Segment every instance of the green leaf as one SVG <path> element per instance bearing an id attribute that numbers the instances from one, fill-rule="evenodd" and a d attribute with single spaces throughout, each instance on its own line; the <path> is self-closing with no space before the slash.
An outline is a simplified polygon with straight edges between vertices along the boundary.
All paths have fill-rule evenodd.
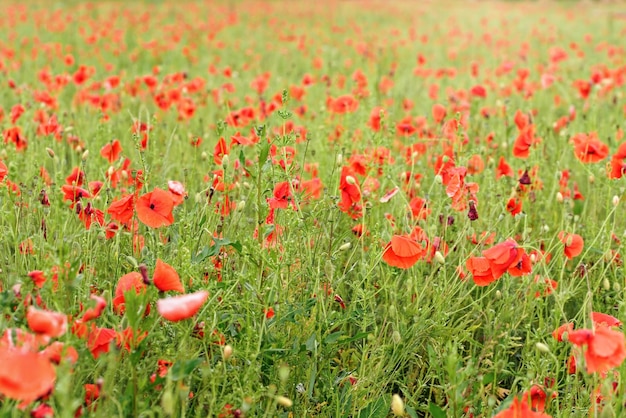
<path id="1" fill-rule="evenodd" d="M 409 406 L 405 406 L 405 410 L 408 415 L 412 418 L 418 418 L 417 411 L 413 408 Z"/>
<path id="2" fill-rule="evenodd" d="M 374 401 L 370 403 L 363 409 L 359 413 L 358 418 L 383 418 L 387 417 L 390 409 L 391 403 L 391 396 L 384 396 L 386 397 L 381 397 Z"/>
<path id="3" fill-rule="evenodd" d="M 316 339 L 315 333 L 313 333 L 307 340 L 305 343 L 305 346 L 308 351 L 313 352 L 315 351 L 318 345 L 318 343 Z"/>
<path id="4" fill-rule="evenodd" d="M 269 153 L 270 146 L 269 142 L 265 141 L 264 141 L 260 148 L 259 157 L 259 167 L 263 167 L 263 166 L 267 160 Z"/>
<path id="5" fill-rule="evenodd" d="M 332 333 L 325 337 L 324 340 L 324 344 L 329 344 L 327 345 L 334 344 L 335 344 L 343 334 L 343 332 L 342 331 L 339 331 Z"/>
<path id="6" fill-rule="evenodd" d="M 202 363 L 203 359 L 201 358 L 197 358 L 186 361 L 180 361 L 175 363 L 170 369 L 170 375 L 173 381 L 178 381 L 183 379 L 187 377 Z"/>
<path id="7" fill-rule="evenodd" d="M 434 403 L 430 402 L 429 405 L 429 411 L 433 418 L 446 418 L 447 416 L 446 412 L 440 407 Z"/>

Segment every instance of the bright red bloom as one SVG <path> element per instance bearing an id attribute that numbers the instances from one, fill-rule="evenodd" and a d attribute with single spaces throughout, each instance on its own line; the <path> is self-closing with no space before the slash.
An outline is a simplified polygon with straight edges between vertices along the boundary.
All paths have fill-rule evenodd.
<path id="1" fill-rule="evenodd" d="M 0 182 L 2 182 L 8 173 L 8 169 L 4 162 L 0 161 Z"/>
<path id="2" fill-rule="evenodd" d="M 102 147 L 100 151 L 100 155 L 112 164 L 113 163 L 118 160 L 122 151 L 122 148 L 119 140 L 116 139 L 110 143 L 109 143 Z"/>
<path id="3" fill-rule="evenodd" d="M 609 146 L 600 141 L 596 132 L 592 132 L 588 134 L 580 133 L 575 135 L 569 140 L 574 146 L 575 156 L 583 163 L 596 163 L 606 158 L 609 153 Z"/>
<path id="4" fill-rule="evenodd" d="M 195 315 L 206 301 L 209 295 L 208 291 L 199 291 L 194 293 L 157 300 L 157 309 L 159 313 L 163 318 L 173 322 L 180 321 L 191 317 Z"/>
<path id="5" fill-rule="evenodd" d="M 157 259 L 153 277 L 153 283 L 161 292 L 170 291 L 185 292 L 182 283 L 178 274 L 174 268 L 160 259 Z"/>
<path id="6" fill-rule="evenodd" d="M 136 208 L 138 219 L 147 226 L 153 228 L 157 228 L 170 225 L 174 222 L 173 213 L 172 213 L 174 205 L 171 195 L 167 192 L 156 187 L 152 192 L 145 194 L 137 199 Z"/>
<path id="7" fill-rule="evenodd" d="M 127 223 L 132 219 L 134 212 L 134 194 L 129 194 L 111 203 L 107 211 L 111 218 L 123 224 Z"/>
<path id="8" fill-rule="evenodd" d="M 425 252 L 422 246 L 408 236 L 398 235 L 394 235 L 389 243 L 385 247 L 382 259 L 388 264 L 392 266 L 404 269 L 407 269 L 411 267 L 420 259 L 424 256 Z"/>
<path id="9" fill-rule="evenodd" d="M 124 313 L 125 295 L 126 292 L 133 291 L 138 294 L 146 290 L 146 285 L 141 274 L 137 272 L 132 272 L 125 275 L 120 278 L 115 289 L 115 293 L 113 301 L 113 305 L 115 312 Z"/>
<path id="10" fill-rule="evenodd" d="M 560 241 L 565 244 L 564 251 L 565 256 L 570 260 L 577 256 L 581 254 L 584 247 L 584 242 L 581 236 L 577 234 L 567 233 L 561 231 L 558 236 Z"/>
<path id="11" fill-rule="evenodd" d="M 35 333 L 44 335 L 51 338 L 55 338 L 64 334 L 67 330 L 67 316 L 61 313 L 43 310 L 38 309 L 32 306 L 28 307 L 26 318 L 30 329 Z"/>
<path id="12" fill-rule="evenodd" d="M 47 279 L 46 278 L 43 271 L 37 270 L 35 270 L 28 273 L 28 276 L 32 279 L 34 283 L 37 288 L 42 288 Z"/>
<path id="13" fill-rule="evenodd" d="M 577 346 L 582 346 L 586 344 L 587 348 L 584 354 L 587 372 L 592 373 L 596 372 L 600 373 L 604 373 L 612 368 L 620 366 L 626 357 L 626 341 L 623 333 L 611 329 L 603 326 L 599 326 L 593 330 L 584 329 L 570 332 L 568 338 L 571 343 Z"/>
<path id="14" fill-rule="evenodd" d="M 341 200 L 339 204 L 339 207 L 342 212 L 349 213 L 353 218 L 357 218 L 361 216 L 361 208 L 359 204 L 361 200 L 361 192 L 355 176 L 351 168 L 346 166 L 342 167 L 339 189 L 341 196 Z"/>
<path id="15" fill-rule="evenodd" d="M 12 348 L 0 347 L 0 357 L 2 360 L 2 367 L 0 367 L 0 394 L 12 399 L 19 400 L 25 402 L 31 402 L 49 393 L 53 388 L 56 377 L 55 369 L 47 358 L 36 353 L 20 349 Z"/>
<path id="16" fill-rule="evenodd" d="M 495 281 L 500 277 L 495 277 L 491 269 L 491 265 L 488 259 L 484 257 L 470 257 L 466 262 L 466 267 L 469 271 L 472 276 L 474 283 L 478 286 L 486 286 Z"/>
<path id="17" fill-rule="evenodd" d="M 515 397 L 509 408 L 498 413 L 492 418 L 550 418 L 550 416 L 542 412 L 534 412 L 528 404 L 528 399 L 524 396 L 521 401 L 518 397 Z"/>
<path id="18" fill-rule="evenodd" d="M 327 104 L 328 108 L 331 113 L 340 114 L 350 113 L 356 111 L 358 107 L 359 103 L 353 96 L 349 95 L 345 95 L 334 99 L 330 97 L 327 100 Z"/>
<path id="19" fill-rule="evenodd" d="M 515 240 L 510 238 L 503 242 L 498 244 L 482 252 L 482 254 L 490 263 L 494 278 L 497 279 L 501 277 L 509 268 L 514 267 L 521 261 L 524 254 L 524 249 L 520 248 Z"/>

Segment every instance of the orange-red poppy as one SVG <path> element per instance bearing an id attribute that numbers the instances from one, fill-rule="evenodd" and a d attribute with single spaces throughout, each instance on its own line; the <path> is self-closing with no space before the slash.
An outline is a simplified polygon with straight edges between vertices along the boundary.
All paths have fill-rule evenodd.
<path id="1" fill-rule="evenodd" d="M 533 411 L 528 403 L 528 398 L 523 396 L 521 401 L 516 395 L 508 408 L 496 414 L 493 418 L 551 418 L 550 416 L 542 412 Z"/>
<path id="2" fill-rule="evenodd" d="M 38 309 L 32 306 L 29 306 L 26 317 L 29 327 L 33 332 L 53 338 L 63 335 L 67 330 L 67 316 L 61 313 L 43 310 Z"/>
<path id="3" fill-rule="evenodd" d="M 151 192 L 143 195 L 137 199 L 136 206 L 136 210 L 138 218 L 140 221 L 149 227 L 154 228 L 171 225 L 174 221 L 173 212 L 174 203 L 170 194 L 162 189 L 156 188 Z"/>
<path id="4" fill-rule="evenodd" d="M 113 305 L 115 312 L 124 313 L 125 293 L 129 291 L 135 291 L 136 295 L 146 290 L 146 285 L 141 274 L 137 272 L 132 272 L 125 275 L 120 278 L 115 289 L 115 293 L 113 301 Z"/>
<path id="5" fill-rule="evenodd" d="M 100 151 L 100 155 L 112 164 L 119 159 L 122 149 L 120 141 L 116 139 L 102 147 Z"/>
<path id="6" fill-rule="evenodd" d="M 157 259 L 153 277 L 153 284 L 161 291 L 170 291 L 185 292 L 182 283 L 178 274 L 174 268 L 160 259 Z"/>
<path id="7" fill-rule="evenodd" d="M 622 325 L 622 322 L 618 319 L 608 314 L 597 312 L 592 312 L 591 317 L 594 324 L 596 326 L 618 327 Z"/>
<path id="8" fill-rule="evenodd" d="M 134 212 L 134 194 L 129 194 L 111 203 L 107 211 L 111 218 L 123 224 L 127 223 L 132 219 Z"/>
<path id="9" fill-rule="evenodd" d="M 173 322 L 180 321 L 191 317 L 195 315 L 206 301 L 209 295 L 208 291 L 199 291 L 195 293 L 161 299 L 157 301 L 157 309 L 159 313 L 163 318 Z"/>
<path id="10" fill-rule="evenodd" d="M 4 162 L 0 161 L 0 182 L 2 182 L 8 173 L 8 169 Z"/>
<path id="11" fill-rule="evenodd" d="M 18 400 L 25 402 L 31 402 L 49 393 L 53 388 L 56 377 L 56 370 L 47 358 L 36 353 L 20 349 L 12 348 L 0 347 L 0 357 L 2 360 L 2 367 L 0 367 L 0 393 L 8 398 Z"/>
<path id="12" fill-rule="evenodd" d="M 420 259 L 424 256 L 425 252 L 423 247 L 409 236 L 399 235 L 394 235 L 389 243 L 385 247 L 382 259 L 388 264 L 392 266 L 404 269 L 407 269 L 411 267 Z"/>
<path id="13" fill-rule="evenodd" d="M 494 278 L 497 279 L 501 277 L 509 268 L 515 268 L 520 261 L 521 261 L 524 254 L 524 249 L 520 248 L 515 240 L 510 238 L 505 241 L 494 246 L 482 252 L 482 255 L 489 261 Z"/>
<path id="14" fill-rule="evenodd" d="M 566 233 L 563 231 L 561 231 L 558 236 L 560 241 L 565 244 L 564 249 L 564 253 L 566 257 L 570 260 L 577 256 L 581 254 L 584 247 L 584 243 L 583 239 L 580 235 L 571 233 Z"/>
<path id="15" fill-rule="evenodd" d="M 599 326 L 594 330 L 584 329 L 573 331 L 569 333 L 568 340 L 573 344 L 580 347 L 586 344 L 587 348 L 584 354 L 586 365 L 586 369 L 588 373 L 604 373 L 615 367 L 619 367 L 626 358 L 626 341 L 623 333 L 604 326 Z"/>
<path id="16" fill-rule="evenodd" d="M 600 141 L 596 132 L 592 132 L 588 134 L 580 133 L 575 135 L 569 140 L 574 146 L 575 155 L 582 163 L 596 163 L 606 158 L 609 153 L 609 146 Z"/>
<path id="17" fill-rule="evenodd" d="M 484 257 L 470 257 L 466 262 L 466 267 L 469 271 L 472 276 L 474 283 L 478 286 L 486 286 L 495 281 L 500 277 L 495 277 L 491 268 L 491 265 L 488 259 Z"/>

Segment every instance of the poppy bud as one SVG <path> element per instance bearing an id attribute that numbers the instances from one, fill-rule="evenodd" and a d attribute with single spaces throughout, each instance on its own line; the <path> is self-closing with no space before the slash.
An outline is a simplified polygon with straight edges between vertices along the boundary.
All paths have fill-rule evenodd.
<path id="1" fill-rule="evenodd" d="M 351 185 L 355 185 L 357 184 L 356 180 L 353 176 L 347 175 L 345 179 L 347 184 Z"/>
<path id="2" fill-rule="evenodd" d="M 441 252 L 440 251 L 436 251 L 434 257 L 435 261 L 436 261 L 440 264 L 445 264 L 445 258 Z"/>
<path id="3" fill-rule="evenodd" d="M 535 345 L 536 349 L 540 352 L 546 354 L 550 353 L 550 349 L 546 344 L 539 342 L 538 341 Z"/>
<path id="4" fill-rule="evenodd" d="M 244 200 L 242 200 L 237 203 L 237 208 L 236 206 L 237 211 L 241 211 L 245 208 L 246 204 L 246 201 Z"/>
<path id="5" fill-rule="evenodd" d="M 557 192 L 556 197 L 556 199 L 558 203 L 562 203 L 564 200 L 563 194 L 561 192 Z"/>
<path id="6" fill-rule="evenodd" d="M 278 372 L 279 378 L 281 381 L 282 382 L 286 382 L 289 377 L 290 371 L 289 366 L 287 365 L 282 365 L 281 367 L 280 365 Z"/>
<path id="7" fill-rule="evenodd" d="M 336 159 L 336 163 L 337 165 L 341 165 L 343 160 L 343 157 L 341 153 L 339 153 L 338 155 L 337 153 Z"/>
<path id="8" fill-rule="evenodd" d="M 174 402 L 173 395 L 171 391 L 165 391 L 162 396 L 161 403 L 161 407 L 163 408 L 163 412 L 167 415 L 173 415 L 174 409 Z"/>
<path id="9" fill-rule="evenodd" d="M 83 162 L 86 161 L 89 155 L 89 150 L 85 150 L 82 154 L 81 159 Z"/>
<path id="10" fill-rule="evenodd" d="M 611 289 L 611 285 L 609 280 L 606 278 L 604 278 L 602 282 L 602 285 L 605 291 L 609 291 Z"/>
<path id="11" fill-rule="evenodd" d="M 340 251 L 344 251 L 350 249 L 351 247 L 351 243 L 349 242 L 345 242 L 347 243 L 342 244 L 339 248 Z"/>
<path id="12" fill-rule="evenodd" d="M 230 162 L 229 156 L 228 154 L 224 154 L 222 158 L 222 166 L 225 170 L 227 168 Z"/>
<path id="13" fill-rule="evenodd" d="M 405 410 L 404 403 L 402 399 L 398 394 L 394 394 L 392 397 L 391 405 L 391 409 L 394 415 L 397 416 L 404 416 L 405 412 Z"/>
<path id="14" fill-rule="evenodd" d="M 293 405 L 293 401 L 290 399 L 286 397 L 282 396 L 277 396 L 275 399 L 278 404 L 286 408 L 291 408 Z"/>
<path id="15" fill-rule="evenodd" d="M 400 332 L 399 333 L 396 329 L 392 334 L 392 340 L 395 344 L 399 344 L 401 342 L 402 338 Z"/>
<path id="16" fill-rule="evenodd" d="M 590 184 L 593 184 L 595 181 L 595 176 L 592 174 L 590 174 L 588 180 Z"/>
<path id="17" fill-rule="evenodd" d="M 51 158 L 54 158 L 55 156 L 55 152 L 50 148 L 46 148 L 46 150 L 48 154 Z"/>
<path id="18" fill-rule="evenodd" d="M 449 156 L 445 155 L 442 157 L 442 161 L 445 165 L 445 163 L 449 162 L 450 159 Z"/>
<path id="19" fill-rule="evenodd" d="M 613 285 L 613 289 L 615 292 L 619 292 L 621 290 L 621 286 L 618 282 L 614 282 Z"/>
<path id="20" fill-rule="evenodd" d="M 434 177 L 434 181 L 439 184 L 442 184 L 443 182 L 443 177 L 439 174 L 438 174 Z"/>
<path id="21" fill-rule="evenodd" d="M 500 290 L 497 290 L 495 294 L 496 299 L 500 299 L 502 298 L 502 294 Z"/>
<path id="22" fill-rule="evenodd" d="M 612 203 L 614 207 L 617 207 L 620 201 L 620 198 L 616 195 L 614 195 L 612 199 Z"/>
<path id="23" fill-rule="evenodd" d="M 203 160 L 207 160 L 208 158 L 208 157 L 207 153 L 203 151 L 201 154 L 201 159 Z"/>
<path id="24" fill-rule="evenodd" d="M 329 260 L 327 260 L 324 266 L 324 271 L 327 277 L 331 280 L 332 280 L 335 269 L 331 261 Z"/>

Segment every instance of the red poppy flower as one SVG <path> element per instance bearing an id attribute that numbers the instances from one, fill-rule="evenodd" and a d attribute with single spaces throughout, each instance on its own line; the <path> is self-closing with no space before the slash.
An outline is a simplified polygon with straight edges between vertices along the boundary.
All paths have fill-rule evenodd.
<path id="1" fill-rule="evenodd" d="M 157 310 L 162 317 L 173 322 L 180 321 L 191 317 L 195 315 L 206 301 L 209 295 L 208 291 L 200 291 L 190 294 L 157 300 Z"/>
<path id="2" fill-rule="evenodd" d="M 43 271 L 37 270 L 35 270 L 28 273 L 28 276 L 32 279 L 34 283 L 37 288 L 42 288 L 46 281 L 47 280 L 45 276 Z"/>
<path id="3" fill-rule="evenodd" d="M 582 133 L 574 135 L 570 140 L 574 146 L 575 156 L 583 163 L 596 163 L 606 158 L 609 153 L 609 146 L 600 141 L 596 132 L 592 132 L 588 134 Z"/>
<path id="4" fill-rule="evenodd" d="M 90 332 L 87 338 L 87 345 L 93 357 L 97 359 L 101 354 L 106 353 L 110 351 L 110 343 L 114 340 L 116 336 L 116 332 L 112 329 L 106 328 L 99 328 L 94 326 Z"/>
<path id="5" fill-rule="evenodd" d="M 445 106 L 444 106 L 440 104 L 434 104 L 432 107 L 432 115 L 435 122 L 435 123 L 439 124 L 445 119 L 447 111 L 446 110 Z"/>
<path id="6" fill-rule="evenodd" d="M 611 329 L 603 326 L 599 326 L 593 330 L 584 329 L 570 332 L 568 338 L 570 342 L 577 346 L 588 346 L 584 354 L 586 364 L 586 369 L 588 373 L 604 373 L 612 368 L 620 366 L 626 357 L 626 341 L 623 333 Z"/>
<path id="7" fill-rule="evenodd" d="M 327 100 L 327 104 L 328 108 L 331 113 L 340 114 L 350 113 L 356 111 L 358 107 L 359 103 L 353 96 L 349 95 L 345 95 L 334 99 L 330 97 Z"/>
<path id="8" fill-rule="evenodd" d="M 570 322 L 562 325 L 554 331 L 553 331 L 552 335 L 557 341 L 562 342 L 564 341 L 563 336 L 566 332 L 567 334 L 571 333 L 574 329 L 574 324 Z"/>
<path id="9" fill-rule="evenodd" d="M 98 318 L 102 313 L 106 307 L 106 300 L 101 296 L 91 294 L 90 299 L 94 300 L 96 303 L 95 307 L 87 309 L 84 313 L 81 319 L 82 322 L 86 322 Z"/>
<path id="10" fill-rule="evenodd" d="M 581 236 L 577 234 L 567 233 L 561 231 L 558 236 L 561 242 L 565 244 L 564 251 L 565 256 L 570 260 L 577 256 L 581 254 L 584 247 L 584 242 Z"/>
<path id="11" fill-rule="evenodd" d="M 153 284 L 161 291 L 169 291 L 171 290 L 179 292 L 185 292 L 182 283 L 178 274 L 174 268 L 160 259 L 157 259 L 153 277 Z"/>
<path id="12" fill-rule="evenodd" d="M 339 207 L 342 212 L 349 213 L 353 218 L 357 218 L 361 216 L 361 210 L 359 203 L 361 200 L 361 192 L 355 176 L 351 168 L 344 165 L 341 172 L 339 190 L 341 194 L 341 200 L 339 204 Z"/>
<path id="13" fill-rule="evenodd" d="M 0 182 L 2 182 L 8 173 L 8 169 L 4 162 L 0 161 Z"/>
<path id="14" fill-rule="evenodd" d="M 149 227 L 154 228 L 171 225 L 174 221 L 173 215 L 172 213 L 174 205 L 171 195 L 167 192 L 156 187 L 152 192 L 145 194 L 137 199 L 136 208 L 138 219 L 143 223 Z"/>
<path id="15" fill-rule="evenodd" d="M 551 418 L 550 416 L 542 412 L 537 412 L 532 410 L 528 402 L 527 398 L 523 397 L 521 401 L 518 397 L 515 397 L 509 408 L 503 410 L 494 416 L 493 418 Z"/>
<path id="16" fill-rule="evenodd" d="M 100 151 L 100 155 L 112 164 L 119 159 L 122 149 L 120 141 L 116 139 L 110 143 L 109 143 L 102 147 Z"/>
<path id="17" fill-rule="evenodd" d="M 115 312 L 124 313 L 125 295 L 126 292 L 133 290 L 138 294 L 146 289 L 146 285 L 141 274 L 137 272 L 132 272 L 125 275 L 120 278 L 115 289 L 115 293 L 113 301 L 113 305 Z"/>
<path id="18" fill-rule="evenodd" d="M 75 185 L 66 184 L 62 186 L 62 191 L 64 195 L 64 200 L 68 200 L 73 202 L 77 202 L 82 198 L 90 199 L 92 197 L 89 191 Z"/>
<path id="19" fill-rule="evenodd" d="M 619 327 L 623 324 L 621 321 L 611 315 L 598 312 L 592 312 L 591 317 L 595 327 L 603 326 L 609 327 Z"/>
<path id="20" fill-rule="evenodd" d="M 520 198 L 511 197 L 507 203 L 506 208 L 507 212 L 508 212 L 513 216 L 517 215 L 517 214 L 521 213 L 522 209 L 522 202 Z"/>
<path id="21" fill-rule="evenodd" d="M 53 388 L 56 377 L 55 369 L 47 358 L 36 353 L 19 349 L 11 349 L 4 347 L 0 347 L 0 358 L 2 358 L 2 367 L 0 367 L 0 394 L 12 399 L 20 400 L 27 403 L 35 400 L 49 393 Z"/>
<path id="22" fill-rule="evenodd" d="M 128 194 L 120 199 L 112 202 L 106 212 L 111 216 L 111 218 L 123 224 L 127 223 L 132 219 L 134 212 L 134 194 Z"/>
<path id="23" fill-rule="evenodd" d="M 509 268 L 514 267 L 521 261 L 524 253 L 524 249 L 520 248 L 515 240 L 509 238 L 504 242 L 498 244 L 482 252 L 482 255 L 489 261 L 494 278 L 497 279 L 501 277 Z"/>
<path id="24" fill-rule="evenodd" d="M 466 267 L 469 271 L 472 276 L 474 283 L 478 286 L 486 286 L 495 281 L 500 277 L 495 277 L 492 271 L 490 262 L 487 258 L 483 257 L 470 257 L 466 262 Z"/>
<path id="25" fill-rule="evenodd" d="M 35 333 L 45 335 L 51 338 L 55 338 L 64 334 L 67 330 L 67 316 L 61 313 L 43 310 L 38 309 L 32 306 L 29 306 L 26 317 L 29 328 Z"/>
<path id="26" fill-rule="evenodd" d="M 408 236 L 394 235 L 391 240 L 386 246 L 382 257 L 385 262 L 390 265 L 398 268 L 407 269 L 413 266 L 418 260 L 424 256 L 424 248 L 418 243 Z"/>

